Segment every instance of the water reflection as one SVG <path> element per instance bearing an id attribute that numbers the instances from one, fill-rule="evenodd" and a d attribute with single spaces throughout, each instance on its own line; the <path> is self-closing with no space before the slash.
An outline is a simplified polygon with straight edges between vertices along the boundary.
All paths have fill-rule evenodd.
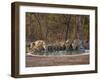
<path id="1" fill-rule="evenodd" d="M 39 55 L 69 55 L 80 54 L 89 53 L 89 50 L 85 50 L 84 52 L 80 51 L 69 51 L 63 50 L 65 51 L 50 51 L 52 52 L 48 51 L 36 52 L 32 54 Z"/>

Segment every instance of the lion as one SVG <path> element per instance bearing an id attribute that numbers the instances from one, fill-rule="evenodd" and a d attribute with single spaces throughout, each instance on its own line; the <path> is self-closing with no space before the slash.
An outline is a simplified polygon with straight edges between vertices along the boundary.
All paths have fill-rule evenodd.
<path id="1" fill-rule="evenodd" d="M 32 42 L 30 44 L 30 50 L 33 52 L 40 52 L 46 50 L 46 45 L 45 41 L 41 40 L 36 40 L 38 41 Z"/>

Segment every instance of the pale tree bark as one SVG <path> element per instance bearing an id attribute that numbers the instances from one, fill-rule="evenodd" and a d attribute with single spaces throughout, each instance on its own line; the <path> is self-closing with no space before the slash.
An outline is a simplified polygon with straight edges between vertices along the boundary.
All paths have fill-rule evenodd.
<path id="1" fill-rule="evenodd" d="M 82 39 L 82 20 L 81 16 L 77 16 L 77 36 L 81 41 Z"/>
<path id="2" fill-rule="evenodd" d="M 80 41 L 80 50 L 84 51 L 83 42 L 83 31 L 82 20 L 82 16 L 77 16 L 77 37 Z"/>

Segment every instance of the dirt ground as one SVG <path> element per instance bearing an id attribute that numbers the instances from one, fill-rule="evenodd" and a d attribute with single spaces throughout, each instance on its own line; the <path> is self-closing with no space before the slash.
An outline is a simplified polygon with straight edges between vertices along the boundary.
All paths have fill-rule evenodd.
<path id="1" fill-rule="evenodd" d="M 42 66 L 40 67 L 45 66 L 54 66 L 67 65 L 78 65 L 85 64 L 89 64 L 89 54 L 84 54 L 86 55 L 72 55 L 58 56 L 38 56 L 32 55 L 34 56 L 27 55 L 26 58 L 26 67 L 39 67 Z"/>

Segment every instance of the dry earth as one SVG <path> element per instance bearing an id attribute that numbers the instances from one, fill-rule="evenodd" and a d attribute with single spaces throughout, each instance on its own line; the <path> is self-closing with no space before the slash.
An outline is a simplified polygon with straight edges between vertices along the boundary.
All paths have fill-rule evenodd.
<path id="1" fill-rule="evenodd" d="M 35 67 L 40 66 L 38 67 L 43 66 L 53 66 L 66 65 L 78 65 L 85 64 L 89 64 L 89 54 L 85 54 L 83 55 L 72 55 L 58 56 L 40 56 L 32 55 L 34 56 L 28 55 L 26 57 L 26 67 Z"/>

